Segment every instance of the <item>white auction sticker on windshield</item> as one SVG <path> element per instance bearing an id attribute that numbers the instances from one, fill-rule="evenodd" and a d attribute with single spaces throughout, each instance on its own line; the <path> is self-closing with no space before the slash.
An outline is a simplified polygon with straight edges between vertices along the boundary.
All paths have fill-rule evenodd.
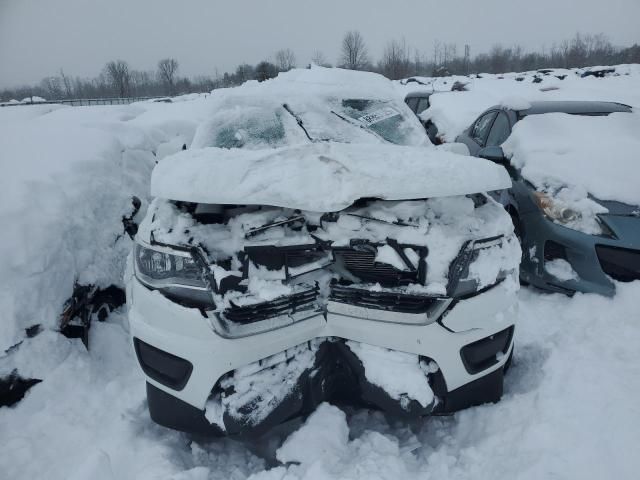
<path id="1" fill-rule="evenodd" d="M 377 123 L 394 116 L 399 115 L 398 111 L 390 107 L 385 107 L 366 114 L 358 118 L 358 120 L 367 126 Z"/>

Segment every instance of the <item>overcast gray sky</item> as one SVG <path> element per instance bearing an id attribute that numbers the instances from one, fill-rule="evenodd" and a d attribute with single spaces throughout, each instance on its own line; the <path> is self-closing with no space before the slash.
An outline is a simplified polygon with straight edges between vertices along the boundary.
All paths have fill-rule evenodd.
<path id="1" fill-rule="evenodd" d="M 497 42 L 507 45 L 517 43 L 528 49 L 538 49 L 571 36 L 577 31 L 607 34 L 614 44 L 627 46 L 640 41 L 640 0 L 286 0 L 182 0 L 0 0 L 0 87 L 36 82 L 62 68 L 72 76 L 95 76 L 109 59 L 125 59 L 137 70 L 153 69 L 160 58 L 171 56 L 179 61 L 181 75 L 213 75 L 217 69 L 221 74 L 243 62 L 254 63 L 272 56 L 277 49 L 289 47 L 296 53 L 299 65 L 308 63 L 314 50 L 321 50 L 330 62 L 335 62 L 339 54 L 340 42 L 345 30 L 356 29 L 361 32 L 373 58 L 380 56 L 388 39 L 404 37 L 409 45 L 429 53 L 435 40 L 458 43 L 459 53 L 465 43 L 471 44 L 471 55 L 486 51 Z"/>

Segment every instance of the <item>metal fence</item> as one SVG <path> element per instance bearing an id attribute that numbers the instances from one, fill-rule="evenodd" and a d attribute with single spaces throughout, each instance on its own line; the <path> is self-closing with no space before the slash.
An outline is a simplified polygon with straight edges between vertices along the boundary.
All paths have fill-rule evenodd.
<path id="1" fill-rule="evenodd" d="M 85 99 L 72 99 L 68 100 L 46 101 L 21 102 L 19 103 L 0 103 L 0 107 L 13 106 L 46 104 L 61 104 L 73 106 L 111 105 L 116 105 L 129 104 L 135 102 L 149 100 L 164 101 L 169 102 L 171 101 L 170 97 L 164 96 L 160 96 L 158 97 L 125 97 L 107 98 Z"/>

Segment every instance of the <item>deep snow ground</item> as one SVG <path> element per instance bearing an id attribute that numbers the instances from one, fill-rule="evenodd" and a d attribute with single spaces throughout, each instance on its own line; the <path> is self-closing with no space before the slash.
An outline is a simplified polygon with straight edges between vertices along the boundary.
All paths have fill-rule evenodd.
<path id="1" fill-rule="evenodd" d="M 640 461 L 636 452 L 640 443 L 640 365 L 637 360 L 640 341 L 640 282 L 621 286 L 614 300 L 588 294 L 569 298 L 522 289 L 515 360 L 506 382 L 506 394 L 499 404 L 476 407 L 450 417 L 428 418 L 409 425 L 387 420 L 381 413 L 362 411 L 344 413 L 325 404 L 304 422 L 294 422 L 251 444 L 230 439 L 204 440 L 161 428 L 150 421 L 145 405 L 144 382 L 129 342 L 124 310 L 92 326 L 90 352 L 77 340 L 69 340 L 54 332 L 57 315 L 76 278 L 105 285 L 120 280 L 123 256 L 132 244 L 122 233 L 121 216 L 129 210 L 131 193 L 147 200 L 149 173 L 155 161 L 189 143 L 199 120 L 206 115 L 206 104 L 198 98 L 172 104 L 133 104 L 129 106 L 65 108 L 46 106 L 0 108 L 0 223 L 4 226 L 0 244 L 0 352 L 24 336 L 24 328 L 42 322 L 44 331 L 0 359 L 0 375 L 15 367 L 22 375 L 43 378 L 16 407 L 0 409 L 0 479 L 247 479 L 407 478 L 438 479 L 638 478 Z M 559 80 L 552 76 L 539 83 L 487 75 L 473 82 L 470 91 L 439 97 L 434 114 L 442 116 L 447 135 L 454 136 L 484 109 L 505 96 L 616 100 L 640 106 L 639 69 L 634 66 L 618 77 Z"/>
<path id="2" fill-rule="evenodd" d="M 464 479 L 468 478 L 519 479 L 561 478 L 600 479 L 604 478 L 633 479 L 640 468 L 640 458 L 634 454 L 640 442 L 640 366 L 637 361 L 637 347 L 640 343 L 640 314 L 637 308 L 640 283 L 621 285 L 614 300 L 594 295 L 577 295 L 573 299 L 526 290 L 521 291 L 516 357 L 506 382 L 506 392 L 501 403 L 473 408 L 449 417 L 432 417 L 409 424 L 385 419 L 379 412 L 359 411 L 346 413 L 324 404 L 303 424 L 291 424 L 253 443 L 224 439 L 198 439 L 154 425 L 148 417 L 144 397 L 144 383 L 127 339 L 125 315 L 117 313 L 91 330 L 92 351 L 88 353 L 80 342 L 47 331 L 25 343 L 16 354 L 16 363 L 25 367 L 34 362 L 34 352 L 49 366 L 45 381 L 34 387 L 17 407 L 0 409 L 0 470 L 2 478 L 95 479 L 242 479 L 251 476 L 256 479 L 368 479 L 379 478 Z"/>

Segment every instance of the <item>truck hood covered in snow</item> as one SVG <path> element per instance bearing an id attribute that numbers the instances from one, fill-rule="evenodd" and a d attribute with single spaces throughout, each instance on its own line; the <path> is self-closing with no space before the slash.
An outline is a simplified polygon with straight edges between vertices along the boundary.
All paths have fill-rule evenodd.
<path id="1" fill-rule="evenodd" d="M 361 198 L 376 198 L 388 200 L 398 200 L 461 195 L 510 188 L 511 182 L 504 168 L 487 161 L 455 154 L 437 148 L 413 147 L 379 144 L 343 144 L 332 142 L 323 142 L 272 149 L 252 150 L 226 149 L 213 147 L 184 151 L 160 161 L 152 175 L 151 192 L 153 196 L 174 200 L 203 203 L 268 205 L 322 212 L 342 210 Z"/>

